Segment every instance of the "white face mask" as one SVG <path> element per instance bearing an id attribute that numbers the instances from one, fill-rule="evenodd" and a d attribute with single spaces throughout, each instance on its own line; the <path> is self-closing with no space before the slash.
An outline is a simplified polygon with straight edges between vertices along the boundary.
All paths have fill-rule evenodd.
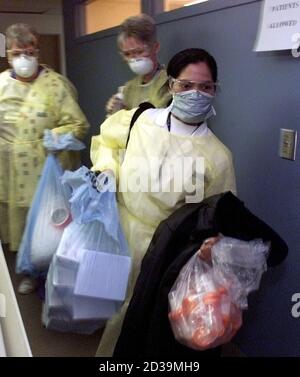
<path id="1" fill-rule="evenodd" d="M 142 57 L 140 58 L 130 59 L 128 62 L 130 68 L 134 73 L 138 75 L 142 75 L 142 76 L 150 73 L 151 72 L 152 72 L 154 65 L 152 61 L 149 57 Z"/>
<path id="2" fill-rule="evenodd" d="M 29 78 L 33 76 L 37 71 L 38 67 L 38 63 L 37 58 L 33 56 L 21 55 L 21 56 L 13 58 L 12 61 L 12 66 L 17 76 L 19 76 L 23 78 Z"/>

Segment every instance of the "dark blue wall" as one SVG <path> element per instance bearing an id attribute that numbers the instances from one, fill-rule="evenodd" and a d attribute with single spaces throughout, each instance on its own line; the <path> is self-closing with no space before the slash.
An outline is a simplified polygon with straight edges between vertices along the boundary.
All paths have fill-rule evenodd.
<path id="1" fill-rule="evenodd" d="M 300 150 L 295 162 L 278 158 L 279 128 L 291 128 L 299 131 L 300 119 L 300 60 L 292 57 L 291 52 L 263 53 L 252 52 L 258 25 L 261 1 L 211 0 L 210 2 L 156 16 L 159 38 L 161 44 L 160 61 L 166 63 L 175 52 L 188 47 L 202 47 L 214 54 L 219 66 L 219 77 L 222 89 L 216 101 L 217 116 L 211 124 L 214 132 L 233 152 L 235 163 L 239 196 L 254 213 L 272 226 L 288 243 L 290 250 L 288 258 L 283 265 L 270 271 L 265 275 L 261 290 L 252 296 L 250 308 L 245 314 L 245 323 L 236 340 L 246 354 L 254 356 L 300 356 L 300 319 L 293 318 L 291 314 L 291 295 L 300 290 L 300 238 L 299 234 L 300 212 Z M 75 83 L 80 95 L 80 102 L 92 125 L 92 134 L 99 133 L 99 125 L 104 118 L 104 106 L 106 101 L 119 85 L 131 77 L 130 71 L 121 60 L 116 50 L 116 40 L 117 28 L 78 39 L 74 38 L 73 1 L 64 1 L 68 77 Z"/>

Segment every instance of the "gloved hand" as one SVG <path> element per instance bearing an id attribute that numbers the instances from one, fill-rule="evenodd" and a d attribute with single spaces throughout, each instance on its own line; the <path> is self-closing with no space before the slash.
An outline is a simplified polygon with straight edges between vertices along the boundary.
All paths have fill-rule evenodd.
<path id="1" fill-rule="evenodd" d="M 84 149 L 85 145 L 79 140 L 75 138 L 72 132 L 64 133 L 59 133 L 57 129 L 44 129 L 43 145 L 47 151 L 53 153 L 66 151 L 71 150 L 78 151 Z"/>
<path id="2" fill-rule="evenodd" d="M 204 241 L 198 251 L 198 256 L 207 263 L 211 264 L 211 255 L 212 247 L 221 239 L 222 235 L 220 233 L 218 236 L 209 238 Z"/>
<path id="3" fill-rule="evenodd" d="M 50 130 L 46 129 L 44 132 L 43 143 L 48 153 L 55 155 L 62 151 L 58 149 L 56 149 L 56 148 L 59 142 L 59 135 L 54 131 L 56 130 Z"/>
<path id="4" fill-rule="evenodd" d="M 124 105 L 122 100 L 119 95 L 120 94 L 114 94 L 108 101 L 106 105 L 106 109 L 107 115 L 111 115 L 116 112 L 124 108 Z"/>
<path id="5" fill-rule="evenodd" d="M 109 169 L 107 169 L 102 172 L 100 171 L 88 171 L 86 174 L 89 178 L 92 184 L 92 187 L 98 191 L 109 190 L 115 191 L 115 176 L 113 171 Z"/>

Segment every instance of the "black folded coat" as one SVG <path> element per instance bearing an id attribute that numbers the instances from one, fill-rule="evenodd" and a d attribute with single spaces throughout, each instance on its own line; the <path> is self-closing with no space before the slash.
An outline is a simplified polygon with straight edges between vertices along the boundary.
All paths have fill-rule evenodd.
<path id="1" fill-rule="evenodd" d="M 141 270 L 126 314 L 121 332 L 113 354 L 114 358 L 144 358 L 195 359 L 204 356 L 220 356 L 220 347 L 210 350 L 199 352 L 184 346 L 177 342 L 172 332 L 168 317 L 168 295 L 181 269 L 197 250 L 205 239 L 221 233 L 225 236 L 232 237 L 247 241 L 257 238 L 261 238 L 265 241 L 271 241 L 271 249 L 267 262 L 268 266 L 274 266 L 282 262 L 288 251 L 287 245 L 274 230 L 248 210 L 241 201 L 230 192 L 207 198 L 200 203 L 186 204 L 161 223 L 157 229 L 141 265 Z"/>

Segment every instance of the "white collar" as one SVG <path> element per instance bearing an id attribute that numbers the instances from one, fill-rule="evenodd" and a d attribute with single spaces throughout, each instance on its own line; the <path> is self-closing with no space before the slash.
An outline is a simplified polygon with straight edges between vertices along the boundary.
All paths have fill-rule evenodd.
<path id="1" fill-rule="evenodd" d="M 170 113 L 172 106 L 172 102 L 167 108 L 161 109 L 157 113 L 157 115 L 154 120 L 157 126 L 164 128 L 166 127 L 168 114 Z M 205 120 L 201 125 L 197 131 L 198 132 L 194 135 L 201 134 L 207 130 L 207 123 Z M 184 125 L 183 121 L 182 124 Z"/>
<path id="2" fill-rule="evenodd" d="M 168 114 L 170 113 L 172 107 L 172 103 L 166 108 L 160 110 L 162 111 L 159 111 L 155 120 L 155 122 L 158 126 L 163 127 L 166 125 L 167 121 Z"/>

